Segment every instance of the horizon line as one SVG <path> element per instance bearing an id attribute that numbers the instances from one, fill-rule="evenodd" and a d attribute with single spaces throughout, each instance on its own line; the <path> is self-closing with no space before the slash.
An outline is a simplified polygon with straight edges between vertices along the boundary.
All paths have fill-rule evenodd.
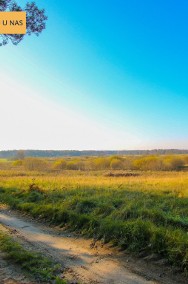
<path id="1" fill-rule="evenodd" d="M 119 150 L 115 149 L 104 149 L 106 150 L 98 149 L 86 149 L 82 150 L 76 149 L 7 149 L 1 150 L 0 148 L 0 152 L 7 151 L 76 151 L 80 152 L 91 151 L 95 151 L 93 152 L 100 151 L 104 152 L 107 151 L 114 151 L 118 152 L 125 151 L 157 151 L 161 150 L 170 151 L 170 150 L 177 151 L 188 151 L 188 149 L 172 148 L 154 148 L 150 149 L 123 149 Z"/>

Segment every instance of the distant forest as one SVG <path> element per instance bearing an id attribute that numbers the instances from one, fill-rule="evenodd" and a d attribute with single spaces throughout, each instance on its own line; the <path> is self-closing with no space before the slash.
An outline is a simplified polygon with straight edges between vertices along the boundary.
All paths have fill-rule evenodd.
<path id="1" fill-rule="evenodd" d="M 156 149 L 152 150 L 123 150 L 119 151 L 111 150 L 102 151 L 86 150 L 82 151 L 74 150 L 14 150 L 0 151 L 0 158 L 4 158 L 9 159 L 17 157 L 19 157 L 21 153 L 25 157 L 47 157 L 45 158 L 52 157 L 70 157 L 91 156 L 101 156 L 122 155 L 160 155 L 181 154 L 188 154 L 188 150 L 168 149 Z"/>

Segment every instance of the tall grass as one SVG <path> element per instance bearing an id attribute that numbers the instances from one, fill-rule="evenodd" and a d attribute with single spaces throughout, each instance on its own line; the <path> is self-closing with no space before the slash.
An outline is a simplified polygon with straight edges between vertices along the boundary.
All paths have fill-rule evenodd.
<path id="1" fill-rule="evenodd" d="M 39 216 L 52 223 L 63 226 L 66 225 L 73 229 L 106 242 L 111 242 L 125 249 L 136 252 L 156 253 L 168 259 L 171 264 L 179 267 L 184 271 L 188 273 L 188 173 L 184 172 L 158 172 L 154 173 L 146 172 L 138 176 L 117 178 L 104 176 L 103 172 L 95 172 L 95 174 L 82 172 L 78 173 L 72 172 L 64 172 L 64 176 L 57 175 L 31 176 L 19 176 L 11 177 L 3 175 L 0 181 L 0 199 L 14 208 L 25 211 L 36 217 Z"/>

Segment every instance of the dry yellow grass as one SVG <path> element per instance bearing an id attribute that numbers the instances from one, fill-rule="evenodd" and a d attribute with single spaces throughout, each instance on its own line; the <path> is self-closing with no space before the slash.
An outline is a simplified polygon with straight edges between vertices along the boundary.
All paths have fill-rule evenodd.
<path id="1" fill-rule="evenodd" d="M 48 173 L 35 173 L 31 172 L 22 173 L 17 172 L 13 171 L 0 171 L 0 187 L 16 187 L 23 188 L 28 187 L 29 184 L 34 183 L 40 186 L 44 189 L 57 189 L 87 187 L 91 188 L 92 187 L 100 189 L 107 188 L 114 189 L 128 189 L 146 191 L 164 192 L 168 191 L 170 192 L 179 194 L 179 197 L 188 197 L 188 172 L 147 172 L 141 173 L 137 176 L 131 177 L 106 177 L 103 172 L 89 172 L 68 171 L 62 172 L 58 174 Z"/>

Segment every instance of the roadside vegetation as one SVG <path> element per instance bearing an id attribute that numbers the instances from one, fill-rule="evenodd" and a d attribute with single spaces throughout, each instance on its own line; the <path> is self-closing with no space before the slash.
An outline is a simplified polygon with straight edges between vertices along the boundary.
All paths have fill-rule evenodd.
<path id="1" fill-rule="evenodd" d="M 0 251 L 4 253 L 5 254 L 5 258 L 12 262 L 13 263 L 20 266 L 23 271 L 28 275 L 29 275 L 38 282 L 41 283 L 47 283 L 66 284 L 66 282 L 58 277 L 59 269 L 58 265 L 54 265 L 50 260 L 44 257 L 40 254 L 36 252 L 26 250 L 7 233 L 4 232 L 3 227 L 0 226 Z"/>
<path id="2" fill-rule="evenodd" d="M 171 265 L 178 267 L 182 271 L 188 273 L 188 173 L 186 170 L 187 156 L 166 156 L 152 157 L 117 157 L 85 158 L 79 163 L 97 163 L 97 168 L 89 170 L 83 169 L 67 169 L 67 165 L 76 160 L 72 158 L 51 160 L 43 159 L 44 165 L 48 164 L 49 169 L 24 168 L 24 164 L 39 159 L 29 158 L 23 159 L 21 164 L 12 166 L 13 161 L 7 161 L 11 164 L 9 169 L 0 170 L 0 200 L 14 208 L 55 225 L 64 226 L 104 242 L 109 242 L 126 250 L 145 256 L 153 253 L 167 259 Z M 138 169 L 108 168 L 112 161 L 115 165 L 117 161 L 127 165 L 129 160 Z M 168 170 L 154 170 L 152 162 L 156 160 L 168 164 Z M 145 167 L 147 161 L 152 166 L 152 170 Z M 105 168 L 101 167 L 105 160 Z M 172 166 L 178 167 L 175 171 Z M 59 170 L 59 162 L 62 166 Z M 54 170 L 57 166 L 58 170 Z"/>

